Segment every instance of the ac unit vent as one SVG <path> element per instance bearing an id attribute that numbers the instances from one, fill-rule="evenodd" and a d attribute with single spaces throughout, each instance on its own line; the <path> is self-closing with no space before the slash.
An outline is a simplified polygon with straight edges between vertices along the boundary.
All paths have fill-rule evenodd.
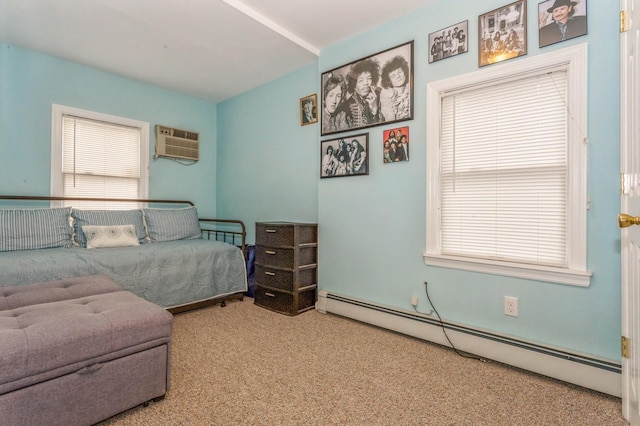
<path id="1" fill-rule="evenodd" d="M 156 125 L 156 148 L 155 155 L 159 156 L 192 160 L 199 161 L 199 133 L 195 132 L 178 129 L 160 125 Z"/>

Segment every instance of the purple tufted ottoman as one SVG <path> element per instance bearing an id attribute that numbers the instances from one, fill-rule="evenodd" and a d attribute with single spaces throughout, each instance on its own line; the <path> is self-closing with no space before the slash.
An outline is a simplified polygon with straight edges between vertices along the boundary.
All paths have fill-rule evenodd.
<path id="1" fill-rule="evenodd" d="M 164 309 L 133 294 L 123 290 L 106 276 L 90 276 L 16 287 L 0 287 L 0 425 L 87 425 L 96 423 L 128 409 L 154 399 L 161 399 L 169 388 L 170 342 L 172 326 L 172 315 Z"/>

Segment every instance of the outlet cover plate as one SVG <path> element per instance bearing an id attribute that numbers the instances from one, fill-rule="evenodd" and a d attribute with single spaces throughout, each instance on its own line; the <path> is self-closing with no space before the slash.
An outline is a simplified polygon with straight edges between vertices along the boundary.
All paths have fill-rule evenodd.
<path id="1" fill-rule="evenodd" d="M 508 316 L 518 317 L 518 297 L 506 296 L 504 298 L 504 314 Z"/>

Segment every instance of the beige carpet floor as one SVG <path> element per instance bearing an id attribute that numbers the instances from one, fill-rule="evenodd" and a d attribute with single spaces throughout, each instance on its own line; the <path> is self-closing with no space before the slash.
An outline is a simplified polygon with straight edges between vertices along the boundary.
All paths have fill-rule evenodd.
<path id="1" fill-rule="evenodd" d="M 620 399 L 496 363 L 464 358 L 447 348 L 333 315 L 309 311 L 294 317 L 290 317 L 260 308 L 247 298 L 242 302 L 231 302 L 225 307 L 213 307 L 175 315 L 172 342 L 172 383 L 164 401 L 135 408 L 106 421 L 100 425 L 617 425 L 629 424 L 622 417 Z"/>

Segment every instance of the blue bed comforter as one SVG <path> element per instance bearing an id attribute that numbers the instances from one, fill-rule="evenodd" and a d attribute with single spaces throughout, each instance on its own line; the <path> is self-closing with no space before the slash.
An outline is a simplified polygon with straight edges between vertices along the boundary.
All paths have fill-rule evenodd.
<path id="1" fill-rule="evenodd" d="M 245 264 L 241 250 L 233 245 L 213 240 L 180 240 L 171 242 L 149 243 L 134 247 L 90 249 L 76 247 L 0 252 L 0 286 L 14 286 L 86 275 L 106 274 L 125 289 L 165 308 L 170 308 L 208 299 L 246 291 L 247 287 Z"/>

